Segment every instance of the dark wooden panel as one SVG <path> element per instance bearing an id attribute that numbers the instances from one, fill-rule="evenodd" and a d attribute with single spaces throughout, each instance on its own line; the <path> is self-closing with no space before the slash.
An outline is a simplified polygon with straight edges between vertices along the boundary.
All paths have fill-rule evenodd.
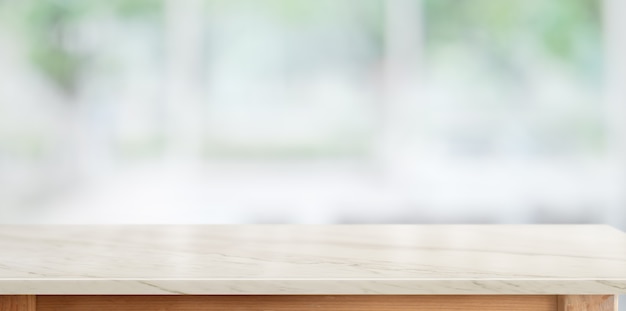
<path id="1" fill-rule="evenodd" d="M 0 295 L 0 311 L 36 311 L 36 297 L 31 295 Z"/>
<path id="2" fill-rule="evenodd" d="M 489 296 L 485 295 L 471 296 L 427 296 L 405 295 L 309 295 L 264 296 L 230 295 L 228 296 L 38 296 L 38 310 L 43 311 L 199 311 L 316 311 L 324 310 L 339 311 L 441 311 L 446 310 L 459 311 L 557 311 L 557 296 Z"/>
<path id="3" fill-rule="evenodd" d="M 613 295 L 564 295 L 558 297 L 558 311 L 617 311 L 617 296 Z"/>

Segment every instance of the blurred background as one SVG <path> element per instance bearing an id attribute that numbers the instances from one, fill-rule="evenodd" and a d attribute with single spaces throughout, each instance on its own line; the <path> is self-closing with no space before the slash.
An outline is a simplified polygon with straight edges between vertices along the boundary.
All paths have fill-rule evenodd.
<path id="1" fill-rule="evenodd" d="M 21 0 L 0 0 L 0 223 L 605 223 L 626 230 L 626 1 L 616 0 Z"/>

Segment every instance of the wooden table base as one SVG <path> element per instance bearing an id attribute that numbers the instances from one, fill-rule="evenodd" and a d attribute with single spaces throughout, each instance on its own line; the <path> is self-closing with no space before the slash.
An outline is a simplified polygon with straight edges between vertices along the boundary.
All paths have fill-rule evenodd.
<path id="1" fill-rule="evenodd" d="M 49 295 L 0 296 L 0 311 L 172 311 L 267 311 L 315 311 L 325 310 L 340 311 L 443 311 L 447 310 L 454 311 L 460 310 L 475 311 L 617 311 L 617 297 L 613 295 L 568 295 L 564 296 L 542 295 L 533 296 L 527 295 L 381 295 L 272 295 L 265 296 L 245 295 L 211 296 L 113 296 L 101 295 L 97 296 L 71 295 L 53 296 Z"/>

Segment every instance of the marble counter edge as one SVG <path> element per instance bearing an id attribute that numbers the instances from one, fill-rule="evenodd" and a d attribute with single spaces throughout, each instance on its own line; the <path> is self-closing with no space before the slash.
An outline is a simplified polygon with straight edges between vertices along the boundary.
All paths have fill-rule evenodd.
<path id="1" fill-rule="evenodd" d="M 497 279 L 339 279 L 264 279 L 242 280 L 164 279 L 52 279 L 33 280 L 14 279 L 1 279 L 0 284 L 0 295 L 472 295 L 495 294 L 517 295 L 598 294 L 626 294 L 626 279 L 523 279 L 519 280 Z"/>

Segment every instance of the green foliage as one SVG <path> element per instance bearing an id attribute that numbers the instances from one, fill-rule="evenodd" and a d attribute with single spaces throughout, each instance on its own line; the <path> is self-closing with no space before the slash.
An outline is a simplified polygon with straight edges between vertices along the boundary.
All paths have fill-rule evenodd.
<path id="1" fill-rule="evenodd" d="M 598 0 L 422 0 L 425 5 L 424 13 L 426 25 L 427 48 L 431 55 L 447 44 L 456 44 L 463 49 L 475 49 L 477 53 L 493 62 L 506 63 L 513 52 L 523 50 L 531 45 L 567 65 L 592 77 L 601 65 L 600 5 Z M 65 90 L 71 93 L 89 57 L 82 52 L 71 49 L 68 43 L 75 25 L 95 14 L 109 12 L 117 15 L 122 19 L 149 18 L 160 20 L 164 6 L 164 0 L 21 0 L 17 1 L 0 1 L 0 22 L 17 24 L 16 28 L 23 32 L 32 61 L 39 69 Z M 348 1 L 343 8 L 333 0 L 205 0 L 208 6 L 214 8 L 226 8 L 232 6 L 240 6 L 270 10 L 279 18 L 292 25 L 322 19 L 332 22 L 348 16 L 337 12 L 348 9 L 358 9 L 357 14 L 351 15 L 363 25 L 375 44 L 382 49 L 384 28 L 384 0 L 358 0 Z"/>
<path id="2" fill-rule="evenodd" d="M 78 56 L 67 52 L 53 44 L 48 45 L 44 42 L 39 42 L 40 47 L 34 48 L 31 52 L 32 61 L 39 67 L 41 71 L 68 93 L 73 93 L 75 89 L 81 65 L 81 58 Z"/>
<path id="3" fill-rule="evenodd" d="M 430 49 L 436 52 L 438 47 L 455 42 L 502 54 L 509 54 L 513 51 L 519 51 L 522 46 L 535 43 L 537 48 L 559 60 L 580 70 L 588 70 L 592 67 L 597 68 L 597 62 L 601 57 L 600 30 L 600 0 L 553 0 L 549 1 L 537 0 L 424 0 L 426 8 L 427 37 Z"/>
<path id="4" fill-rule="evenodd" d="M 113 0 L 109 1 L 99 1 L 99 6 L 106 6 L 114 9 L 120 16 L 129 18 L 133 18 L 143 16 L 160 16 L 163 10 L 164 0 Z"/>
<path id="5" fill-rule="evenodd" d="M 9 16 L 13 17 L 4 23 L 12 23 L 25 40 L 27 51 L 34 65 L 38 67 L 47 77 L 70 95 L 75 91 L 76 85 L 90 55 L 86 52 L 72 49 L 71 42 L 76 30 L 76 24 L 96 14 L 103 12 L 111 12 L 122 18 L 152 17 L 159 16 L 162 9 L 163 0 L 113 0 L 109 1 L 101 0 L 24 0 L 24 1 L 0 3 L 0 10 L 3 16 Z"/>
<path id="6" fill-rule="evenodd" d="M 42 71 L 65 90 L 69 92 L 73 91 L 80 67 L 81 59 L 67 50 L 67 30 L 70 25 L 86 13 L 87 8 L 83 2 L 77 1 L 38 1 L 29 5 L 25 11 L 26 18 L 24 28 L 27 34 L 31 59 Z"/>

